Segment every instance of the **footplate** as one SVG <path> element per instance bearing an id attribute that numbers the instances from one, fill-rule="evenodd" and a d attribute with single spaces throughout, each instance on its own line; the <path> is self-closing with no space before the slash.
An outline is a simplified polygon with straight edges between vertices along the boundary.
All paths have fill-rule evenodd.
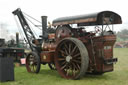
<path id="1" fill-rule="evenodd" d="M 104 64 L 105 64 L 109 65 L 117 62 L 119 60 L 116 58 L 112 58 L 114 59 L 106 59 L 104 60 Z"/>

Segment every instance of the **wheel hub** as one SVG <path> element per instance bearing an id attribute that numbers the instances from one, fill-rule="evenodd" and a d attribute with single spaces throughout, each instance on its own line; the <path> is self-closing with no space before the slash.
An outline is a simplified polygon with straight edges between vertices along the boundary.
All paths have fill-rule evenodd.
<path id="1" fill-rule="evenodd" d="M 33 62 L 31 60 L 30 65 L 33 65 Z"/>
<path id="2" fill-rule="evenodd" d="M 73 58 L 69 55 L 67 56 L 66 57 L 66 61 L 69 62 L 71 62 L 69 61 Z"/>

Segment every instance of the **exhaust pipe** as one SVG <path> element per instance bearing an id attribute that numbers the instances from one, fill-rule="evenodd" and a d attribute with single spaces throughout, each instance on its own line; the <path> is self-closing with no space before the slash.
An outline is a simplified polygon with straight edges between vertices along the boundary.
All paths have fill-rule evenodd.
<path id="1" fill-rule="evenodd" d="M 16 42 L 18 48 L 19 46 L 19 33 L 17 31 L 16 36 Z"/>

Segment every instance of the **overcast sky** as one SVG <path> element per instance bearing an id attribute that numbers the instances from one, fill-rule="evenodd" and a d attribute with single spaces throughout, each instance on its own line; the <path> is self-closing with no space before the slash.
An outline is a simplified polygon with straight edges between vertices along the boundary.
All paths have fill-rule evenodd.
<path id="1" fill-rule="evenodd" d="M 121 30 L 119 29 L 126 28 L 127 28 L 128 22 L 128 10 L 127 12 L 128 7 L 127 0 L 0 0 L 0 23 L 6 23 L 8 25 L 7 28 L 9 30 L 9 34 L 10 33 L 17 31 L 17 26 L 16 26 L 14 18 L 11 12 L 18 8 L 21 8 L 21 10 L 30 15 L 39 20 L 41 20 L 40 16 L 41 17 L 43 15 L 47 15 L 48 17 L 48 21 L 52 21 L 54 19 L 58 17 L 68 16 L 75 15 L 85 14 L 92 13 L 100 11 L 108 10 L 113 11 L 117 13 L 122 16 L 123 25 L 118 26 L 117 29 L 115 27 L 115 30 Z"/>

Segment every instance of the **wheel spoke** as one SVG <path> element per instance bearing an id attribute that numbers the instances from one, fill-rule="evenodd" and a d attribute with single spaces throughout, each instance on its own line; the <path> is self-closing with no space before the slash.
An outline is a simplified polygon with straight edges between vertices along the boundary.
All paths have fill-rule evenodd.
<path id="1" fill-rule="evenodd" d="M 72 64 L 70 65 L 71 71 L 71 75 L 74 76 L 74 68 Z"/>
<path id="2" fill-rule="evenodd" d="M 81 57 L 77 57 L 75 58 L 81 60 Z"/>
<path id="3" fill-rule="evenodd" d="M 80 56 L 80 53 L 78 53 L 73 56 L 73 57 L 77 57 Z"/>
<path id="4" fill-rule="evenodd" d="M 76 45 L 71 52 L 70 55 L 72 55 L 75 51 L 77 47 Z"/>
<path id="5" fill-rule="evenodd" d="M 67 56 L 69 54 L 66 49 L 65 47 L 64 49 Z"/>
<path id="6" fill-rule="evenodd" d="M 67 72 L 69 68 L 67 67 L 69 66 L 66 66 L 65 71 Z M 66 62 L 66 64 L 67 64 L 67 63 Z"/>
<path id="7" fill-rule="evenodd" d="M 75 76 L 76 75 L 75 68 L 75 66 L 72 70 L 72 75 Z"/>
<path id="8" fill-rule="evenodd" d="M 64 47 L 68 50 L 68 45 L 67 47 L 66 43 L 64 43 Z"/>
<path id="9" fill-rule="evenodd" d="M 29 61 L 33 61 L 34 60 L 32 56 L 31 58 L 30 56 Z"/>
<path id="10" fill-rule="evenodd" d="M 75 65 L 76 64 L 72 62 L 72 64 L 74 68 L 74 69 L 79 70 L 79 68 Z"/>
<path id="11" fill-rule="evenodd" d="M 30 65 L 30 68 L 33 73 L 33 65 Z"/>
<path id="12" fill-rule="evenodd" d="M 60 61 L 64 61 L 66 59 L 64 58 L 59 58 L 58 60 Z"/>
<path id="13" fill-rule="evenodd" d="M 76 64 L 78 68 L 79 71 L 80 69 L 80 68 L 79 64 Z"/>
<path id="14" fill-rule="evenodd" d="M 34 65 L 34 72 L 36 68 L 36 65 Z"/>
<path id="15" fill-rule="evenodd" d="M 64 64 L 61 68 L 62 71 L 66 66 L 67 68 L 67 64 L 68 63 Z"/>
<path id="16" fill-rule="evenodd" d="M 60 50 L 59 50 L 63 56 L 63 54 L 68 55 L 64 52 L 66 51 Z"/>
<path id="17" fill-rule="evenodd" d="M 66 72 L 66 76 L 70 75 L 69 74 L 69 68 Z"/>
<path id="18" fill-rule="evenodd" d="M 34 69 L 34 65 L 32 65 L 32 67 L 33 73 L 35 70 Z"/>
<path id="19" fill-rule="evenodd" d="M 65 62 L 67 61 L 64 61 L 63 60 L 62 65 L 67 63 Z"/>
<path id="20" fill-rule="evenodd" d="M 34 59 L 33 62 L 35 64 L 37 64 L 37 59 Z"/>
<path id="21" fill-rule="evenodd" d="M 72 61 L 77 62 L 75 63 L 80 63 L 81 65 L 81 61 L 73 59 Z"/>
<path id="22" fill-rule="evenodd" d="M 69 65 L 65 68 L 67 69 L 66 74 L 66 76 L 68 76 L 70 71 L 70 66 Z"/>
<path id="23" fill-rule="evenodd" d="M 72 44 L 70 42 L 69 45 L 69 49 L 68 50 L 70 55 L 71 51 L 71 48 Z"/>

